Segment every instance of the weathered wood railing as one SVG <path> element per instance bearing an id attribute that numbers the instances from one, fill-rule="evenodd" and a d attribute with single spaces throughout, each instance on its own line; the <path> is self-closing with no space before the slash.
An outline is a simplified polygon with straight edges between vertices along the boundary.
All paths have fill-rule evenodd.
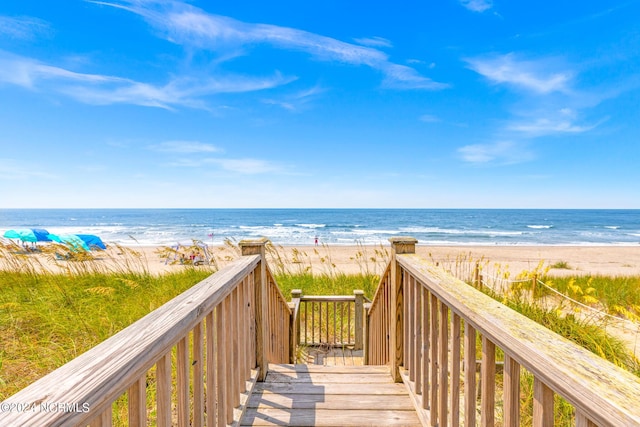
<path id="1" fill-rule="evenodd" d="M 520 426 L 521 411 L 528 412 L 534 426 L 554 426 L 554 393 L 560 396 L 574 407 L 575 425 L 579 427 L 600 426 L 640 426 L 640 381 L 634 376 L 517 313 L 413 254 L 416 241 L 412 239 L 392 239 L 394 250 L 388 276 L 384 277 L 369 314 L 370 334 L 390 334 L 386 343 L 377 336 L 369 335 L 370 363 L 389 363 L 392 375 L 408 384 L 425 423 L 432 426 L 475 426 L 478 412 L 482 426 L 494 426 L 498 420 L 504 426 Z M 521 374 L 533 376 L 533 408 L 523 408 L 521 385 Z M 496 373 L 496 356 L 504 353 L 504 368 L 501 376 Z M 476 342 L 481 341 L 480 375 L 476 371 L 477 357 Z M 375 326 L 388 321 L 390 326 Z"/>
<path id="2" fill-rule="evenodd" d="M 354 295 L 328 296 L 303 296 L 301 290 L 292 290 L 292 299 L 295 325 L 291 328 L 296 332 L 296 344 L 307 346 L 321 346 L 342 347 L 349 346 L 356 350 L 362 350 L 364 341 L 364 292 L 360 290 L 354 290 Z"/>
<path id="3" fill-rule="evenodd" d="M 433 426 L 475 426 L 479 415 L 481 426 L 519 426 L 522 411 L 527 412 L 533 426 L 554 426 L 554 395 L 559 395 L 574 407 L 574 422 L 577 427 L 600 426 L 640 426 L 640 382 L 638 378 L 589 352 L 508 308 L 415 255 L 415 239 L 391 239 L 394 250 L 389 268 L 382 279 L 368 313 L 369 331 L 369 364 L 388 363 L 394 377 L 405 382 L 411 391 L 424 423 Z M 533 377 L 533 408 L 524 408 L 521 381 L 525 375 Z M 504 354 L 503 374 L 496 373 L 496 356 Z M 481 350 L 479 378 L 476 370 L 477 358 L 476 344 L 479 339 Z"/>
<path id="4" fill-rule="evenodd" d="M 390 320 L 391 310 L 391 262 L 381 277 L 380 282 L 373 299 L 371 303 L 366 306 L 366 328 L 368 332 L 365 342 L 366 349 L 364 363 L 372 365 L 384 365 L 389 363 L 389 348 L 390 326 L 392 324 Z"/>
<path id="5" fill-rule="evenodd" d="M 266 317 L 268 334 L 268 344 L 266 354 L 269 362 L 274 363 L 291 363 L 294 353 L 290 353 L 290 330 L 292 315 L 292 310 L 276 282 L 267 265 L 267 279 L 268 287 L 267 298 L 268 316 Z"/>
<path id="6" fill-rule="evenodd" d="M 225 425 L 240 417 L 241 403 L 248 386 L 265 376 L 269 363 L 287 363 L 290 357 L 288 335 L 291 312 L 268 272 L 264 258 L 266 240 L 240 242 L 244 257 L 214 274 L 107 340 L 22 390 L 1 403 L 0 426 L 107 426 L 129 422 L 129 426 L 204 426 Z"/>

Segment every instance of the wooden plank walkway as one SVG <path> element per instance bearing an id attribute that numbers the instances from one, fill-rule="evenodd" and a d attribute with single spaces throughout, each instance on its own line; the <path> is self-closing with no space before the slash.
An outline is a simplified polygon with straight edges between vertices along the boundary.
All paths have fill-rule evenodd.
<path id="1" fill-rule="evenodd" d="M 257 383 L 247 405 L 245 415 L 240 426 L 263 426 L 284 425 L 307 426 L 417 426 L 421 425 L 404 384 L 392 382 L 388 366 L 334 366 L 312 365 L 270 365 L 266 380 L 262 383 Z"/>

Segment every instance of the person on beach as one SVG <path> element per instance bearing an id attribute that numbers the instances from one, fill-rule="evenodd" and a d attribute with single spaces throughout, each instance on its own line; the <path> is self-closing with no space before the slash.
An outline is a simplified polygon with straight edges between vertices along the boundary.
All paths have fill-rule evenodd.
<path id="1" fill-rule="evenodd" d="M 314 240 L 315 244 L 315 246 L 318 246 L 318 236 L 316 235 Z"/>

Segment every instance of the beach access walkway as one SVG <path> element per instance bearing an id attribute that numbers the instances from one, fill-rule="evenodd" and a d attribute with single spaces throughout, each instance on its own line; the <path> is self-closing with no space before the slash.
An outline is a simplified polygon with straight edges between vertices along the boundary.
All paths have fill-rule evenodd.
<path id="1" fill-rule="evenodd" d="M 339 366 L 307 364 L 279 364 L 270 366 L 265 382 L 257 383 L 246 405 L 247 408 L 240 425 L 245 426 L 263 426 L 284 425 L 307 426 L 352 426 L 356 425 L 403 426 L 421 426 L 420 421 L 404 384 L 394 382 L 386 366 Z"/>
<path id="2" fill-rule="evenodd" d="M 283 295 L 266 261 L 266 239 L 239 242 L 243 256 L 105 341 L 0 403 L 0 426 L 115 426 L 202 427 L 237 425 L 377 425 L 419 425 L 435 427 L 482 426 L 553 426 L 557 419 L 558 398 L 570 409 L 562 425 L 626 427 L 640 426 L 640 380 L 632 374 L 595 355 L 521 315 L 415 254 L 415 238 L 391 238 L 391 258 L 371 301 L 357 289 L 352 295 L 306 295 L 295 289 L 288 299 Z"/>

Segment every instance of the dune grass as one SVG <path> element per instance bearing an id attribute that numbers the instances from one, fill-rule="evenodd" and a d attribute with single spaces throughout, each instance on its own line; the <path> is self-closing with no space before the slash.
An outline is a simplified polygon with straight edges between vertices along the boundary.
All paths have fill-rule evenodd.
<path id="1" fill-rule="evenodd" d="M 86 260 L 65 260 L 65 266 L 60 273 L 47 270 L 36 258 L 16 252 L 13 246 L 2 246 L 0 250 L 0 346 L 0 401 L 8 397 L 40 377 L 71 360 L 155 309 L 211 274 L 209 270 L 186 268 L 176 273 L 153 277 L 143 268 L 138 268 L 144 261 L 138 258 L 134 250 L 120 259 L 113 272 L 103 271 L 99 264 Z"/>
<path id="2" fill-rule="evenodd" d="M 591 276 L 573 276 L 571 277 L 545 278 L 544 280 L 547 285 L 580 302 L 604 310 L 610 314 L 622 317 L 640 323 L 640 277 L 631 277 L 627 276 L 619 277 Z"/>

